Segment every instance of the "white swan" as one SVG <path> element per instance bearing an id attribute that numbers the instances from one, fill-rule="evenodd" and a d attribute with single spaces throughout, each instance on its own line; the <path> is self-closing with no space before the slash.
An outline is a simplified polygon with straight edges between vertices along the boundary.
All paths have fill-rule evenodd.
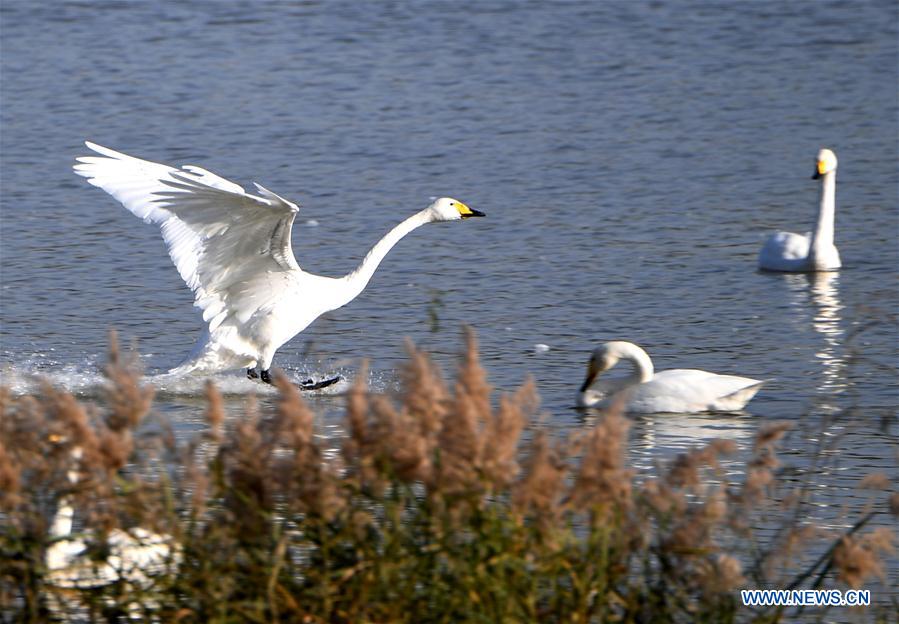
<path id="1" fill-rule="evenodd" d="M 774 271 L 795 272 L 830 271 L 839 269 L 841 265 L 840 257 L 834 241 L 835 190 L 837 159 L 833 151 L 822 148 L 818 153 L 816 171 L 812 177 L 816 179 L 821 178 L 821 198 L 815 231 L 804 235 L 781 231 L 771 235 L 764 244 L 758 256 L 759 269 Z"/>
<path id="2" fill-rule="evenodd" d="M 182 555 L 181 550 L 171 536 L 158 534 L 136 527 L 128 530 L 112 529 L 105 538 L 108 549 L 104 558 L 100 559 L 90 556 L 87 540 L 71 537 L 74 512 L 71 496 L 63 496 L 60 501 L 49 531 L 50 541 L 45 553 L 46 577 L 48 583 L 59 588 L 77 588 L 81 589 L 98 587 L 120 581 L 142 587 L 150 587 L 151 576 L 163 573 L 180 565 Z M 66 473 L 71 484 L 77 484 L 78 472 L 74 468 Z M 77 463 L 82 458 L 82 450 L 77 447 L 71 451 L 72 459 Z"/>
<path id="3" fill-rule="evenodd" d="M 196 166 L 187 165 L 180 169 L 141 160 L 86 141 L 88 147 L 102 156 L 79 157 L 73 170 L 113 196 L 138 217 L 160 226 L 170 255 L 182 278 L 195 293 L 195 305 L 201 309 L 208 326 L 186 360 L 171 373 L 210 372 L 246 366 L 249 377 L 255 378 L 258 365 L 264 382 L 271 383 L 269 371 L 276 350 L 324 313 L 347 304 L 362 291 L 389 250 L 408 233 L 426 223 L 457 220 L 485 215 L 452 198 L 441 198 L 393 228 L 371 249 L 357 269 L 339 279 L 306 273 L 296 262 L 291 247 L 291 228 L 299 206 L 256 184 L 260 196 L 249 194 L 238 185 Z"/>
<path id="4" fill-rule="evenodd" d="M 637 345 L 626 341 L 613 341 L 602 344 L 592 352 L 586 377 L 578 393 L 577 402 L 578 407 L 606 407 L 623 398 L 626 411 L 636 413 L 653 413 L 672 412 L 683 413 L 707 411 L 739 411 L 758 391 L 764 382 L 739 376 L 723 375 L 692 369 L 675 369 L 655 373 L 649 355 Z M 599 374 L 612 368 L 622 359 L 633 362 L 634 372 L 625 379 L 595 381 Z M 599 389 L 591 389 L 596 384 Z"/>

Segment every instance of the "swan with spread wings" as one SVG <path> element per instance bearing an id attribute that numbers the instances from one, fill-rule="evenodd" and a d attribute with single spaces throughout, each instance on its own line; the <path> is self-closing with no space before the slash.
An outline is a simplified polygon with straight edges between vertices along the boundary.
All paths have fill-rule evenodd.
<path id="1" fill-rule="evenodd" d="M 321 314 L 342 307 L 360 294 L 389 250 L 408 233 L 427 223 L 485 216 L 460 201 L 444 197 L 398 224 L 374 245 L 357 268 L 344 277 L 334 278 L 310 274 L 300 268 L 291 249 L 291 230 L 299 206 L 257 184 L 257 194 L 248 193 L 238 185 L 197 166 L 186 165 L 180 169 L 135 158 L 86 141 L 86 146 L 99 155 L 77 157 L 75 172 L 114 197 L 133 214 L 160 227 L 171 258 L 181 276 L 195 294 L 195 306 L 201 309 L 207 326 L 188 358 L 171 373 L 213 372 L 236 368 L 247 368 L 248 376 L 271 383 L 270 369 L 276 350 L 312 323 Z"/>

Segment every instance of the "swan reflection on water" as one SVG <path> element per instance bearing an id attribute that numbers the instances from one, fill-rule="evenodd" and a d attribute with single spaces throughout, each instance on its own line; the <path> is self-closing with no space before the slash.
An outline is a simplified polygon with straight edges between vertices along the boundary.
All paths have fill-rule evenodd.
<path id="1" fill-rule="evenodd" d="M 816 388 L 821 394 L 828 395 L 840 394 L 848 388 L 846 377 L 846 359 L 843 346 L 844 332 L 842 325 L 842 311 L 844 307 L 840 302 L 838 288 L 840 276 L 835 272 L 818 272 L 820 273 L 785 275 L 784 277 L 793 295 L 792 305 L 799 314 L 798 322 L 804 326 L 810 322 L 811 327 L 820 337 L 820 344 L 815 351 L 815 357 L 822 365 L 820 381 L 816 383 Z"/>
<path id="2" fill-rule="evenodd" d="M 638 414 L 630 416 L 631 428 L 629 446 L 629 464 L 639 470 L 649 470 L 655 468 L 660 460 L 665 461 L 691 448 L 701 447 L 716 439 L 733 440 L 741 450 L 750 448 L 758 425 L 758 417 L 746 412 L 729 412 L 731 413 L 657 414 Z M 605 410 L 583 410 L 583 423 L 587 426 L 593 426 L 604 416 Z"/>
<path id="3" fill-rule="evenodd" d="M 690 448 L 701 447 L 715 439 L 733 440 L 741 450 L 750 447 L 758 424 L 758 418 L 751 415 L 738 413 L 720 414 L 706 413 L 708 414 L 686 414 L 674 416 L 670 414 L 650 415 L 642 415 L 632 423 L 633 433 L 631 437 L 633 465 L 640 469 L 649 469 L 660 459 L 659 452 L 664 456 L 674 456 Z"/>

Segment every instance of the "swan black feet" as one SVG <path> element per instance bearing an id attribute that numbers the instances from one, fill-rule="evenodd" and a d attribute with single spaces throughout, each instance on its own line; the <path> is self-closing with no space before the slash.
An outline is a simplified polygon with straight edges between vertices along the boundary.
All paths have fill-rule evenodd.
<path id="1" fill-rule="evenodd" d="M 316 382 L 311 378 L 301 382 L 298 386 L 300 390 L 309 391 L 321 389 L 332 385 L 341 380 L 340 376 L 336 376 L 331 378 L 326 379 Z M 248 379 L 261 379 L 262 382 L 272 385 L 273 381 L 271 376 L 269 370 L 263 370 L 258 373 L 255 368 L 250 368 L 246 370 Z"/>
<path id="2" fill-rule="evenodd" d="M 321 389 L 332 385 L 341 380 L 340 376 L 336 376 L 331 378 L 326 379 L 316 382 L 312 379 L 308 379 L 299 385 L 300 390 L 308 391 Z"/>
<path id="3" fill-rule="evenodd" d="M 247 371 L 247 377 L 250 379 L 261 379 L 261 381 L 267 384 L 273 384 L 273 382 L 269 372 L 269 370 L 263 370 L 258 374 L 255 368 L 248 368 Z"/>

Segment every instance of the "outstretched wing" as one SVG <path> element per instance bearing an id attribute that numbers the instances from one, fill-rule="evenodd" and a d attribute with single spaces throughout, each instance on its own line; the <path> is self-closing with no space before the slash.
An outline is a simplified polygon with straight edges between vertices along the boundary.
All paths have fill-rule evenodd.
<path id="1" fill-rule="evenodd" d="M 301 272 L 291 249 L 291 230 L 298 206 L 256 184 L 260 196 L 251 195 L 238 185 L 201 168 L 189 165 L 179 169 L 135 158 L 86 141 L 86 146 L 101 155 L 78 157 L 74 171 L 121 202 L 128 210 L 145 221 L 159 225 L 170 255 L 182 278 L 195 294 L 195 305 L 200 308 L 212 331 L 231 313 L 244 321 L 258 310 L 273 304 L 279 288 L 291 274 Z"/>

